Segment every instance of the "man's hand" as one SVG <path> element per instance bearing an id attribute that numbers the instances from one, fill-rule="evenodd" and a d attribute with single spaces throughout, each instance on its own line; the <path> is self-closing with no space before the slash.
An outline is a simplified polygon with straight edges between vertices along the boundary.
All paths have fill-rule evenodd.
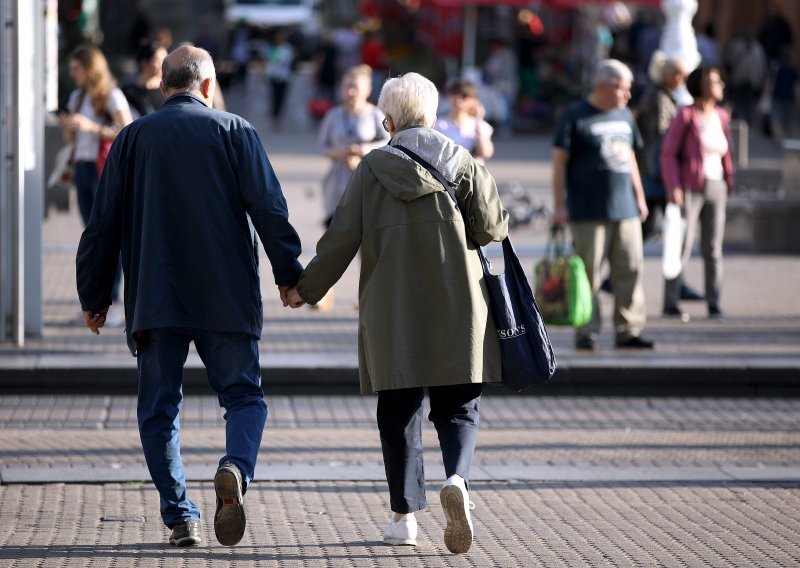
<path id="1" fill-rule="evenodd" d="M 294 308 L 298 308 L 304 305 L 305 302 L 300 295 L 295 286 L 288 292 L 288 305 Z"/>
<path id="2" fill-rule="evenodd" d="M 567 224 L 568 217 L 567 208 L 562 205 L 556 205 L 554 209 L 552 221 L 552 225 L 555 227 L 562 228 Z"/>
<path id="3" fill-rule="evenodd" d="M 278 286 L 279 290 L 280 298 L 282 302 L 283 307 L 287 307 L 289 305 L 288 298 L 288 294 L 289 290 L 293 288 L 292 286 L 284 285 L 282 286 Z"/>
<path id="4" fill-rule="evenodd" d="M 95 312 L 89 311 L 84 311 L 83 314 L 85 326 L 95 335 L 99 335 L 99 329 L 105 325 L 106 317 L 109 308 L 108 306 Z"/>

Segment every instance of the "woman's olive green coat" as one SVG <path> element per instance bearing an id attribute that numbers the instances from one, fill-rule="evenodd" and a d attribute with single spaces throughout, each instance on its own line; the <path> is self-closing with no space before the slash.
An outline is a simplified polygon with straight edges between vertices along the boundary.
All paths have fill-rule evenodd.
<path id="1" fill-rule="evenodd" d="M 506 238 L 508 215 L 500 203 L 494 179 L 465 150 L 431 128 L 415 128 L 399 132 L 388 145 L 370 152 L 355 170 L 329 228 L 317 244 L 317 254 L 302 274 L 298 287 L 302 299 L 315 305 L 341 276 L 360 248 L 361 270 L 359 289 L 359 362 L 362 393 L 414 387 L 501 381 L 499 342 L 489 311 L 481 264 L 473 242 L 483 245 Z M 404 145 L 434 166 L 451 183 L 467 217 L 467 223 L 444 187 L 430 173 L 393 146 Z"/>

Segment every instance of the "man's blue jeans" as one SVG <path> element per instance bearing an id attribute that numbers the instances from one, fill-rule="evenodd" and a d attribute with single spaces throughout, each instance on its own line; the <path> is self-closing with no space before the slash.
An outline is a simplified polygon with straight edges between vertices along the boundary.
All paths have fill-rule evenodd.
<path id="1" fill-rule="evenodd" d="M 183 402 L 182 384 L 183 368 L 191 341 L 195 342 L 196 349 L 206 368 L 210 386 L 218 396 L 221 407 L 225 408 L 226 434 L 226 454 L 219 462 L 231 461 L 241 470 L 245 487 L 253 479 L 256 460 L 267 416 L 267 409 L 260 383 L 260 370 L 256 337 L 246 333 L 219 332 L 190 328 L 162 328 L 144 331 L 138 341 L 138 368 L 139 374 L 138 421 L 141 441 L 150 474 L 159 493 L 162 519 L 169 528 L 188 520 L 200 520 L 200 511 L 196 504 L 187 498 L 185 477 L 180 455 L 180 430 L 179 413 Z"/>

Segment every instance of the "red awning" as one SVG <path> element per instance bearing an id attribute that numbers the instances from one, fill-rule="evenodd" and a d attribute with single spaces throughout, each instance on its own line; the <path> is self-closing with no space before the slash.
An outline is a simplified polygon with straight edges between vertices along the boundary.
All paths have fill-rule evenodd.
<path id="1" fill-rule="evenodd" d="M 453 7 L 459 7 L 467 4 L 482 5 L 506 5 L 520 8 L 535 7 L 537 4 L 544 7 L 563 8 L 576 8 L 588 4 L 609 4 L 618 0 L 537 0 L 496 0 L 428 0 L 440 6 Z M 655 6 L 660 6 L 662 0 L 622 0 L 624 3 Z"/>

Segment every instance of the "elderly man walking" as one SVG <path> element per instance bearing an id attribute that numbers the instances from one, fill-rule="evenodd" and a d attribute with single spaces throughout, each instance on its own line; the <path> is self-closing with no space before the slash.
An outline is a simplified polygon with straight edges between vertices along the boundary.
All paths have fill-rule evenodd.
<path id="1" fill-rule="evenodd" d="M 554 136 L 553 164 L 554 227 L 563 227 L 569 220 L 576 253 L 583 259 L 593 291 L 593 316 L 588 324 L 576 329 L 575 345 L 578 350 L 595 350 L 601 323 L 597 295 L 600 285 L 600 269 L 605 260 L 609 261 L 615 303 L 614 310 L 615 346 L 625 348 L 651 349 L 655 344 L 640 335 L 646 320 L 646 309 L 642 282 L 643 248 L 641 223 L 649 216 L 634 151 L 642 141 L 632 114 L 626 107 L 630 97 L 632 73 L 622 62 L 607 60 L 600 63 L 596 72 L 593 89 L 587 98 L 572 104 L 561 117 Z"/>
<path id="2" fill-rule="evenodd" d="M 121 249 L 125 283 L 126 334 L 132 353 L 137 357 L 139 378 L 138 423 L 145 459 L 159 495 L 162 520 L 172 531 L 169 543 L 180 546 L 200 544 L 200 508 L 188 498 L 180 455 L 179 412 L 182 405 L 182 373 L 191 340 L 206 367 L 209 382 L 226 414 L 226 451 L 214 479 L 217 500 L 214 527 L 217 538 L 222 545 L 234 545 L 243 538 L 246 521 L 242 498 L 252 477 L 268 411 L 261 390 L 257 342 L 263 325 L 257 251 L 247 218 L 248 214 L 265 247 L 284 306 L 288 289 L 297 283 L 302 268 L 297 259 L 302 249 L 297 233 L 289 222 L 287 206 L 278 181 L 253 127 L 240 117 L 210 108 L 215 89 L 215 69 L 210 55 L 202 49 L 182 46 L 164 59 L 162 89 L 167 100 L 159 110 L 132 123 L 120 133 L 111 150 L 88 225 L 81 238 L 77 256 L 77 286 L 86 324 L 96 335 L 105 322 L 117 260 Z"/>

